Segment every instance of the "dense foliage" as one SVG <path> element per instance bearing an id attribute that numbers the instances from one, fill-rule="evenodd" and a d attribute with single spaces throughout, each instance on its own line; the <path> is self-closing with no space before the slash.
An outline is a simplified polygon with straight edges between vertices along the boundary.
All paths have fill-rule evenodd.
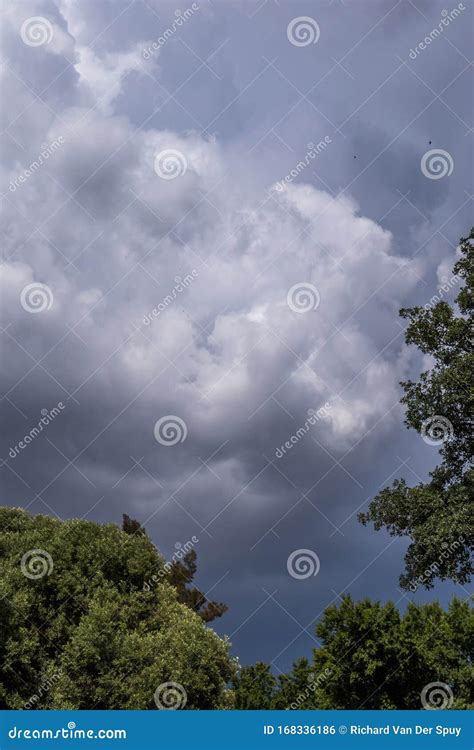
<path id="1" fill-rule="evenodd" d="M 442 683 L 447 707 L 460 708 L 474 707 L 474 675 L 472 665 L 474 654 L 474 612 L 467 602 L 454 598 L 446 612 L 437 602 L 424 605 L 409 604 L 403 616 L 391 602 L 384 605 L 366 600 L 355 602 L 347 595 L 340 605 L 327 608 L 315 631 L 323 645 L 315 650 L 312 666 L 304 658 L 296 662 L 291 672 L 275 678 L 267 665 L 260 663 L 242 669 L 234 683 L 236 708 L 245 709 L 269 708 L 296 709 L 422 709 L 421 695 L 424 688 L 431 683 Z"/>
<path id="2" fill-rule="evenodd" d="M 401 402 L 406 405 L 406 424 L 434 442 L 439 442 L 442 462 L 430 473 L 431 481 L 410 488 L 403 479 L 395 481 L 391 487 L 383 489 L 370 504 L 368 512 L 359 516 L 363 524 L 372 522 L 377 530 L 385 526 L 392 535 L 407 536 L 411 541 L 406 557 L 406 569 L 400 580 L 402 587 L 414 589 L 420 585 L 430 588 L 436 578 L 466 583 L 473 572 L 472 553 L 474 538 L 474 472 L 472 463 L 474 452 L 473 422 L 474 404 L 474 318 L 474 229 L 469 237 L 460 240 L 460 258 L 452 271 L 464 283 L 456 299 L 458 313 L 447 302 L 440 300 L 434 304 L 401 310 L 400 314 L 409 321 L 406 336 L 407 344 L 414 344 L 431 359 L 432 365 L 416 382 L 409 380 L 401 384 L 406 392 Z"/>
<path id="3" fill-rule="evenodd" d="M 125 533 L 114 525 L 102 525 L 82 520 L 61 521 L 45 516 L 33 517 L 23 510 L 2 508 L 0 516 L 0 708 L 113 709 L 156 709 L 155 690 L 164 683 L 173 682 L 183 686 L 187 696 L 186 709 L 224 708 L 228 703 L 226 684 L 233 673 L 233 663 L 228 654 L 228 644 L 203 624 L 200 617 L 178 601 L 177 592 L 160 574 L 164 561 L 146 535 Z M 159 582 L 146 591 L 143 584 L 155 574 Z"/>

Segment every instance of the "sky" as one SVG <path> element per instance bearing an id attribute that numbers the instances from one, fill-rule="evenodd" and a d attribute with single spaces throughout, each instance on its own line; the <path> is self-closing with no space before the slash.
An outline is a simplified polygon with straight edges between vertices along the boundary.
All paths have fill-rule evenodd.
<path id="1" fill-rule="evenodd" d="M 380 489 L 403 476 L 410 485 L 426 480 L 438 457 L 438 449 L 404 426 L 400 381 L 417 375 L 431 363 L 404 340 L 405 321 L 397 315 L 400 307 L 428 304 L 444 284 L 446 300 L 456 297 L 457 283 L 451 281 L 458 243 L 472 225 L 472 68 L 470 64 L 472 5 L 420 0 L 286 0 L 166 2 L 155 0 L 8 0 L 2 4 L 1 94 L 2 258 L 1 267 L 1 475 L 3 503 L 58 517 L 120 524 L 123 512 L 140 520 L 167 560 L 190 540 L 198 556 L 197 584 L 213 599 L 226 602 L 230 610 L 212 626 L 229 639 L 242 664 L 267 660 L 277 674 L 319 645 L 313 629 L 326 607 L 346 593 L 399 604 L 467 595 L 462 586 L 438 584 L 433 591 L 402 592 L 398 585 L 408 541 L 362 526 L 356 518 Z"/>

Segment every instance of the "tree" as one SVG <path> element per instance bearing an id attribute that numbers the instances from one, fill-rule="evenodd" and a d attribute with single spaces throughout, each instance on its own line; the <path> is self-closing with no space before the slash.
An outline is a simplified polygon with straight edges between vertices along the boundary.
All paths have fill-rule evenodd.
<path id="1" fill-rule="evenodd" d="M 281 674 L 278 678 L 278 690 L 273 701 L 273 708 L 282 710 L 291 709 L 308 710 L 317 708 L 315 700 L 315 693 L 319 684 L 319 680 L 314 669 L 306 658 L 303 657 L 295 661 L 291 671 L 287 674 Z"/>
<path id="2" fill-rule="evenodd" d="M 200 617 L 178 601 L 177 591 L 160 575 L 164 562 L 146 534 L 125 533 L 113 525 L 102 525 L 82 520 L 61 521 L 44 516 L 32 516 L 22 509 L 0 508 L 0 708 L 111 709 L 155 709 L 161 705 L 205 709 L 229 707 L 229 692 L 225 687 L 235 671 L 228 644 L 205 626 Z M 146 591 L 143 584 L 155 574 L 159 583 Z"/>
<path id="3" fill-rule="evenodd" d="M 209 622 L 221 616 L 226 612 L 228 608 L 225 604 L 213 601 L 208 601 L 206 597 L 200 590 L 195 587 L 188 587 L 188 585 L 193 579 L 196 572 L 196 554 L 195 550 L 191 550 L 184 555 L 182 560 L 177 560 L 173 561 L 167 575 L 167 579 L 172 586 L 176 589 L 178 596 L 178 600 L 200 616 L 204 622 Z"/>
<path id="4" fill-rule="evenodd" d="M 460 258 L 452 271 L 464 283 L 456 299 L 458 314 L 447 302 L 439 300 L 436 304 L 400 310 L 401 316 L 409 321 L 406 336 L 406 344 L 415 344 L 422 353 L 431 357 L 434 364 L 415 382 L 409 380 L 401 383 L 405 393 L 401 401 L 406 407 L 406 425 L 417 430 L 429 442 L 439 444 L 442 461 L 430 474 L 431 481 L 410 488 L 403 479 L 396 480 L 391 487 L 383 489 L 370 504 L 367 513 L 360 514 L 359 519 L 364 525 L 372 522 L 377 530 L 385 526 L 391 535 L 406 536 L 411 540 L 405 559 L 406 569 L 400 579 L 401 587 L 415 589 L 420 585 L 431 588 L 435 578 L 463 583 L 468 582 L 474 569 L 471 556 L 474 539 L 474 473 L 472 460 L 474 452 L 473 426 L 474 396 L 473 294 L 474 280 L 474 229 L 460 243 Z"/>
<path id="5" fill-rule="evenodd" d="M 248 666 L 241 668 L 233 683 L 235 698 L 235 709 L 244 710 L 267 710 L 274 707 L 273 703 L 275 698 L 277 682 L 270 669 L 269 665 L 262 662 L 258 662 L 254 665 Z"/>
<path id="6" fill-rule="evenodd" d="M 204 622 L 210 622 L 225 613 L 228 609 L 225 604 L 207 600 L 205 594 L 195 587 L 188 587 L 195 575 L 197 569 L 196 560 L 197 556 L 195 550 L 190 550 L 183 555 L 182 560 L 175 560 L 165 568 L 166 580 L 176 589 L 178 596 L 178 601 L 184 604 L 199 615 Z M 131 519 L 128 515 L 123 514 L 122 530 L 128 534 L 146 535 L 146 531 L 137 520 Z"/>
<path id="7" fill-rule="evenodd" d="M 474 699 L 474 676 L 472 666 L 474 647 L 472 636 L 474 629 L 474 612 L 468 603 L 454 598 L 445 612 L 437 602 L 424 605 L 409 604 L 405 614 L 401 615 L 393 603 L 381 604 L 367 600 L 353 602 L 350 596 L 345 596 L 339 607 L 329 607 L 315 630 L 324 645 L 314 651 L 314 664 L 316 671 L 329 673 L 314 696 L 319 706 L 324 709 L 423 709 L 421 695 L 424 688 L 433 683 L 443 683 L 442 692 L 453 707 L 464 708 L 472 706 Z"/>
<path id="8" fill-rule="evenodd" d="M 317 708 L 314 698 L 314 694 L 319 684 L 315 671 L 307 659 L 303 657 L 297 660 L 289 673 L 280 674 L 277 679 L 272 673 L 270 666 L 262 662 L 241 668 L 233 682 L 233 686 L 235 694 L 235 709 L 259 710 L 270 709 L 282 710 L 293 709 L 312 709 Z"/>
<path id="9" fill-rule="evenodd" d="M 303 709 L 420 709 L 437 706 L 436 700 L 444 701 L 443 706 L 464 709 L 474 707 L 474 676 L 472 662 L 474 655 L 474 612 L 468 603 L 454 598 L 446 611 L 437 603 L 422 605 L 409 604 L 403 616 L 391 601 L 385 605 L 367 600 L 353 602 L 350 596 L 345 596 L 340 605 L 327 608 L 316 628 L 316 633 L 323 643 L 315 651 L 312 665 L 305 659 L 296 660 L 291 671 L 275 680 L 268 665 L 261 663 L 242 669 L 235 683 L 235 707 L 239 709 L 254 708 Z"/>
<path id="10" fill-rule="evenodd" d="M 122 514 L 122 531 L 128 534 L 132 535 L 137 534 L 142 536 L 146 536 L 146 532 L 138 520 L 133 519 L 126 514 Z"/>

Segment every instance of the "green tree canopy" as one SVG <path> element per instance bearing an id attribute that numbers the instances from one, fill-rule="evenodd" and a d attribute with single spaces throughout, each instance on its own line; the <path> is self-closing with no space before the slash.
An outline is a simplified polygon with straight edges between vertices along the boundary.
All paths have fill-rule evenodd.
<path id="1" fill-rule="evenodd" d="M 273 703 L 273 708 L 284 710 L 289 708 L 303 710 L 312 709 L 316 708 L 314 695 L 319 683 L 316 677 L 314 668 L 305 657 L 295 660 L 292 670 L 288 673 L 279 675 L 278 680 L 278 690 L 274 698 Z"/>
<path id="2" fill-rule="evenodd" d="M 66 709 L 156 709 L 155 691 L 166 683 L 175 683 L 185 692 L 186 702 L 178 696 L 178 703 L 187 709 L 227 708 L 229 696 L 226 686 L 233 673 L 233 662 L 229 656 L 228 643 L 203 624 L 202 618 L 178 601 L 178 594 L 162 575 L 163 560 L 147 536 L 141 533 L 126 533 L 114 525 L 102 525 L 82 520 L 61 521 L 40 515 L 34 517 L 20 509 L 0 508 L 0 708 L 18 708 L 24 707 Z M 173 689 L 164 687 L 159 694 L 161 700 L 173 702 Z M 143 584 L 156 575 L 158 583 L 146 591 Z"/>
<path id="3" fill-rule="evenodd" d="M 235 694 L 235 708 L 251 710 L 266 709 L 274 709 L 285 710 L 289 708 L 310 709 L 315 708 L 314 691 L 317 685 L 314 681 L 314 669 L 306 658 L 300 658 L 294 664 L 291 672 L 280 674 L 277 679 L 272 673 L 270 666 L 262 662 L 258 662 L 254 665 L 242 667 L 239 671 L 233 683 Z"/>
<path id="4" fill-rule="evenodd" d="M 474 702 L 474 677 L 472 666 L 474 651 L 474 612 L 468 603 L 454 598 L 446 612 L 437 602 L 423 605 L 409 604 L 403 616 L 391 601 L 384 605 L 366 599 L 356 603 L 347 595 L 340 605 L 328 608 L 315 629 L 324 646 L 314 651 L 314 665 L 316 673 L 329 672 L 329 676 L 321 685 L 315 696 L 320 708 L 347 709 L 422 709 L 420 696 L 424 687 L 431 683 L 440 682 L 447 686 L 446 695 L 452 693 L 454 707 L 464 708 Z"/>
<path id="5" fill-rule="evenodd" d="M 409 321 L 406 336 L 406 344 L 414 344 L 433 361 L 430 369 L 422 373 L 418 381 L 401 382 L 405 394 L 401 401 L 406 407 L 406 424 L 420 433 L 431 442 L 439 443 L 442 462 L 430 473 L 431 481 L 410 488 L 403 479 L 396 480 L 391 487 L 383 489 L 370 504 L 368 512 L 360 514 L 359 519 L 363 524 L 373 523 L 376 530 L 386 527 L 391 535 L 406 536 L 411 540 L 405 559 L 406 569 L 400 580 L 402 587 L 414 589 L 421 585 L 430 588 L 436 578 L 463 583 L 468 581 L 473 572 L 472 553 L 474 538 L 474 474 L 472 461 L 474 452 L 473 423 L 474 401 L 473 289 L 474 285 L 474 229 L 469 237 L 461 239 L 460 258 L 452 270 L 464 283 L 456 299 L 457 313 L 445 300 L 400 311 L 401 316 Z"/>
<path id="6" fill-rule="evenodd" d="M 356 603 L 347 595 L 339 606 L 328 607 L 316 628 L 316 633 L 323 645 L 315 650 L 312 665 L 305 659 L 298 659 L 290 672 L 275 679 L 268 665 L 261 663 L 241 669 L 235 684 L 235 707 L 241 709 L 273 708 L 285 709 L 421 709 L 425 707 L 422 701 L 423 690 L 438 682 L 438 696 L 427 693 L 426 703 L 434 708 L 437 700 L 446 701 L 443 707 L 464 708 L 474 707 L 474 676 L 472 664 L 474 653 L 474 612 L 468 603 L 454 598 L 446 612 L 436 603 L 423 605 L 409 604 L 403 616 L 391 601 L 384 605 L 367 599 Z"/>
<path id="7" fill-rule="evenodd" d="M 235 708 L 241 710 L 265 710 L 273 708 L 276 691 L 277 680 L 273 675 L 269 665 L 258 661 L 255 665 L 246 666 L 241 668 L 233 683 L 235 694 Z"/>

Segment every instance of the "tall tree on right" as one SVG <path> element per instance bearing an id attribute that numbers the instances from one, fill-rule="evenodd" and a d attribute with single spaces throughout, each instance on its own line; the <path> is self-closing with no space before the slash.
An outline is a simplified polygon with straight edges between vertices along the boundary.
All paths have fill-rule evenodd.
<path id="1" fill-rule="evenodd" d="M 384 604 L 366 599 L 355 602 L 346 594 L 339 605 L 328 606 L 316 627 L 316 635 L 323 645 L 315 650 L 313 668 L 318 687 L 314 694 L 314 706 L 320 709 L 358 709 L 375 710 L 386 709 L 411 710 L 435 708 L 473 709 L 474 698 L 473 641 L 474 611 L 469 602 L 454 597 L 446 611 L 436 602 L 418 605 L 410 602 L 402 615 L 391 601 Z"/>
<path id="2" fill-rule="evenodd" d="M 473 320 L 474 294 L 474 229 L 460 241 L 460 256 L 452 272 L 459 277 L 463 285 L 455 301 L 457 309 L 440 300 L 435 304 L 401 310 L 400 315 L 409 321 L 405 336 L 407 344 L 414 344 L 433 361 L 431 368 L 421 374 L 418 380 L 401 382 L 405 394 L 401 400 L 406 407 L 406 425 L 418 431 L 428 443 L 438 445 L 442 461 L 430 474 L 430 481 L 410 488 L 403 479 L 396 480 L 391 487 L 383 489 L 370 504 L 367 513 L 359 514 L 359 520 L 365 525 L 372 522 L 377 530 L 385 526 L 391 535 L 406 536 L 411 540 L 405 559 L 405 571 L 400 578 L 401 587 L 413 590 L 421 585 L 431 588 L 435 579 L 448 579 L 465 584 L 474 570 L 471 553 L 474 539 L 474 478 L 473 461 L 474 445 L 473 432 L 474 394 L 474 324 Z"/>

